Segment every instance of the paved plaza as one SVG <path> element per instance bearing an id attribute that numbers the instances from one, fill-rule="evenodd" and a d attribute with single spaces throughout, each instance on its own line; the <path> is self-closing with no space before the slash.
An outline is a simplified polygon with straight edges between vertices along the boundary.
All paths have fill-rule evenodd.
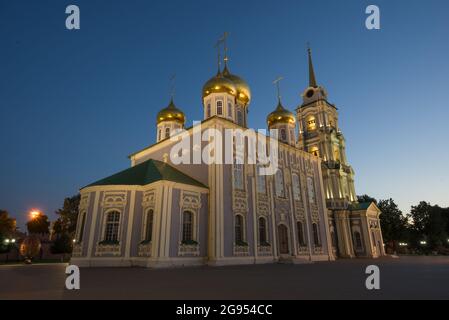
<path id="1" fill-rule="evenodd" d="M 251 266 L 183 268 L 173 269 L 114 268 L 81 268 L 81 289 L 77 291 L 69 291 L 65 289 L 65 264 L 21 265 L 0 265 L 0 299 L 177 299 L 181 300 L 204 299 L 449 299 L 449 257 L 402 257 L 398 259 L 388 258 L 377 260 L 343 260 L 302 265 L 276 264 Z M 365 286 L 366 275 L 365 270 L 367 266 L 374 264 L 380 268 L 380 277 L 381 289 L 377 291 L 368 291 Z"/>

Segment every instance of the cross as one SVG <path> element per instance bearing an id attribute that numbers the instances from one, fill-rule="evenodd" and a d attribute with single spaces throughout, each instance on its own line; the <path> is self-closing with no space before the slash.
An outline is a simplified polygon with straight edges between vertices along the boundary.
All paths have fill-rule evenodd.
<path id="1" fill-rule="evenodd" d="M 175 86 L 176 74 L 173 74 L 170 78 L 170 95 L 172 99 L 174 98 L 175 94 Z"/>
<path id="2" fill-rule="evenodd" d="M 284 78 L 280 76 L 272 82 L 274 83 L 272 84 L 275 84 L 277 88 L 278 99 L 280 100 L 281 97 L 280 92 L 280 81 L 284 79 Z"/>
<path id="3" fill-rule="evenodd" d="M 228 32 L 224 32 L 224 33 L 221 39 L 219 40 L 223 42 L 224 48 L 224 60 L 226 64 L 228 60 L 227 51 L 228 53 L 227 40 L 227 39 L 229 35 L 229 33 Z"/>

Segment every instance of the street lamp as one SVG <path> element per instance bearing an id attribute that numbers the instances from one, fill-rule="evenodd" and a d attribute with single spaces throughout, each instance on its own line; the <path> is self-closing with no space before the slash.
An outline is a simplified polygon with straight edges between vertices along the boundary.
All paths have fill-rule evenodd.
<path id="1" fill-rule="evenodd" d="M 421 246 L 422 245 L 426 245 L 427 243 L 427 241 L 420 241 Z"/>
<path id="2" fill-rule="evenodd" d="M 35 209 L 31 210 L 29 214 L 32 221 L 33 220 L 37 218 L 41 215 L 41 212 L 38 210 Z"/>

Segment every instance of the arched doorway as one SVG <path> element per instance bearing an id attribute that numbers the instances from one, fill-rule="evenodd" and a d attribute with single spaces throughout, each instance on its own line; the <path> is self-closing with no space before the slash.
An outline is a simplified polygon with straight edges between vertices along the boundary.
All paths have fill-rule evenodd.
<path id="1" fill-rule="evenodd" d="M 289 242 L 288 229 L 284 224 L 280 224 L 278 227 L 279 247 L 279 252 L 281 255 L 285 255 L 289 254 Z"/>

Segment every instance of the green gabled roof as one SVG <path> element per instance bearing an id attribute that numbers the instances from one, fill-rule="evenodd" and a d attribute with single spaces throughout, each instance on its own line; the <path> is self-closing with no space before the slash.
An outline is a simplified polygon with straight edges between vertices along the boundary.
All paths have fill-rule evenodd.
<path id="1" fill-rule="evenodd" d="M 357 203 L 351 204 L 350 209 L 354 211 L 361 210 L 367 210 L 372 203 L 373 202 L 364 202 L 362 203 Z"/>
<path id="2" fill-rule="evenodd" d="M 108 177 L 93 183 L 85 187 L 113 185 L 137 185 L 142 186 L 162 180 L 180 183 L 207 188 L 204 184 L 190 177 L 166 163 L 154 159 L 150 159 L 135 166 Z"/>

